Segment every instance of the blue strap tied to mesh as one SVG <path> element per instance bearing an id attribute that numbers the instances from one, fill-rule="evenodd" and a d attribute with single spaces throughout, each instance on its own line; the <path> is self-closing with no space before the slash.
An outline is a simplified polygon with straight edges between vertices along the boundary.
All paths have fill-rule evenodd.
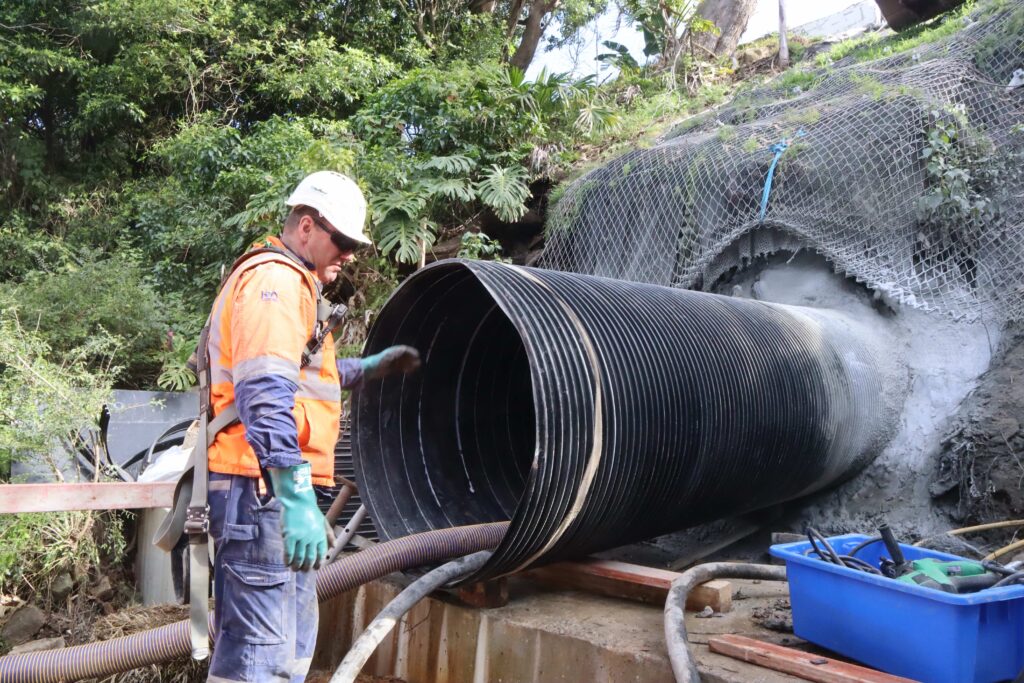
<path id="1" fill-rule="evenodd" d="M 782 155 L 788 147 L 790 143 L 790 139 L 783 139 L 783 140 L 770 146 L 768 150 L 775 154 L 769 168 L 762 194 L 759 217 L 759 224 L 763 224 L 767 209 L 768 202 L 771 190 L 774 173 L 779 160 Z M 797 131 L 796 136 L 802 136 L 806 133 L 801 129 Z"/>

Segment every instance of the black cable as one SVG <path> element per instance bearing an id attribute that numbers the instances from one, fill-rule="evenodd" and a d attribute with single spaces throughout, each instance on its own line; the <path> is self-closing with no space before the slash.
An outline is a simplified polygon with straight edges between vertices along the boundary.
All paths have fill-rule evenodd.
<path id="1" fill-rule="evenodd" d="M 854 553 L 873 542 L 880 540 L 880 538 L 869 539 L 858 544 L 847 554 L 842 555 L 838 554 L 825 537 L 815 529 L 807 526 L 807 537 L 812 547 L 806 551 L 805 556 L 814 553 L 823 561 L 856 570 L 877 575 L 881 575 L 880 571 L 869 563 L 854 556 Z"/>
<path id="2" fill-rule="evenodd" d="M 824 555 L 818 546 L 817 542 L 820 542 L 824 548 L 828 551 L 828 557 L 832 563 L 840 565 L 844 564 L 838 555 L 824 536 L 814 528 L 807 526 L 807 532 L 808 538 L 812 546 L 824 560 Z"/>
<path id="3" fill-rule="evenodd" d="M 859 551 L 872 544 L 883 540 L 881 536 L 876 536 L 865 540 L 853 547 L 847 554 L 851 556 L 856 556 Z"/>
<path id="4" fill-rule="evenodd" d="M 982 566 L 987 570 L 1000 574 L 1005 577 L 1008 577 L 1018 572 L 1019 570 L 1011 569 L 995 561 L 986 560 L 981 562 Z"/>
<path id="5" fill-rule="evenodd" d="M 992 588 L 1002 587 L 1019 583 L 1024 579 L 1024 571 L 1018 571 L 1003 578 L 996 583 L 992 585 Z"/>

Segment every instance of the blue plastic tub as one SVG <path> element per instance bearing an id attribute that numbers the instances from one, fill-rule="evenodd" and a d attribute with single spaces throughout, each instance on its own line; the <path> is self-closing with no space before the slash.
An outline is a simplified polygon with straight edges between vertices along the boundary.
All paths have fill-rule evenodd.
<path id="1" fill-rule="evenodd" d="M 1024 585 L 995 588 L 971 594 L 957 595 L 905 583 L 835 565 L 804 554 L 810 547 L 809 541 L 771 546 L 770 553 L 786 562 L 795 634 L 806 640 L 886 672 L 928 683 L 993 683 L 1013 680 L 1024 666 Z M 908 561 L 929 557 L 945 560 L 961 560 L 957 556 L 900 544 Z M 869 536 L 849 534 L 828 539 L 839 554 L 844 554 Z M 889 555 L 879 541 L 860 550 L 856 556 L 878 567 L 880 557 Z"/>

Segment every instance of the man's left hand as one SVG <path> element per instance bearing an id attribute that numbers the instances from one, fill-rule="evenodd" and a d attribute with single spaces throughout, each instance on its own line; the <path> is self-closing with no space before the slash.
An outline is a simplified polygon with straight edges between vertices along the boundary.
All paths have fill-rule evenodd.
<path id="1" fill-rule="evenodd" d="M 377 379 L 398 373 L 408 374 L 418 369 L 421 364 L 420 355 L 416 348 L 405 345 L 396 345 L 361 360 L 365 379 Z"/>

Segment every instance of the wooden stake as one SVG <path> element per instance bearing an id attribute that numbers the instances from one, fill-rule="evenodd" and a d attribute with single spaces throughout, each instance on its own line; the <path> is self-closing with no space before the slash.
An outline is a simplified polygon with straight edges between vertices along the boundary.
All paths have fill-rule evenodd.
<path id="1" fill-rule="evenodd" d="M 779 0 L 779 66 L 784 69 L 789 67 L 790 61 L 787 39 L 787 35 L 785 13 L 785 0 Z"/>
<path id="2" fill-rule="evenodd" d="M 472 607 L 488 609 L 506 606 L 509 600 L 508 583 L 505 577 L 472 584 L 468 586 L 460 587 L 457 592 L 457 597 L 465 604 Z"/>

